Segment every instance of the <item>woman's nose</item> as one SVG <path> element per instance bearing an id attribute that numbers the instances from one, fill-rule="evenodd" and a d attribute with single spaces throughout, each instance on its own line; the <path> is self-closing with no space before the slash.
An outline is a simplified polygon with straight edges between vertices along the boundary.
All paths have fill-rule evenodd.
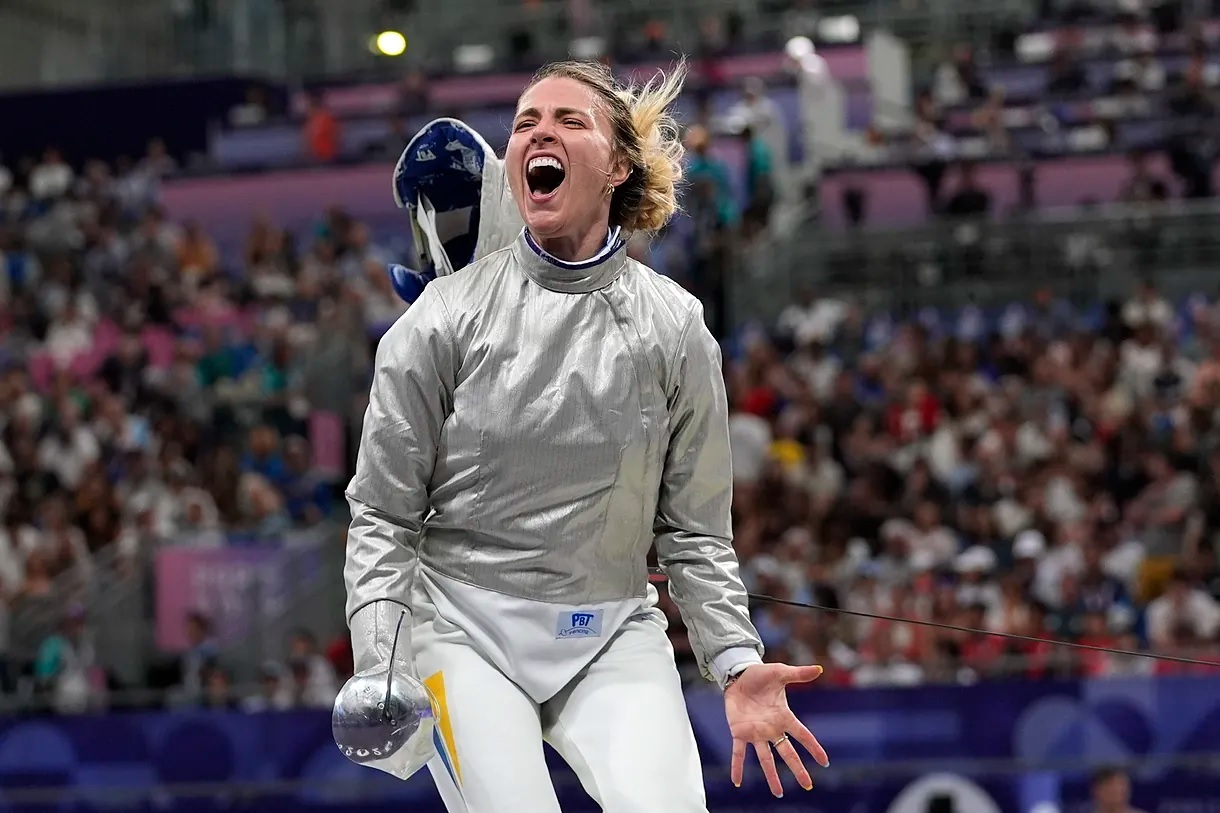
<path id="1" fill-rule="evenodd" d="M 530 144 L 541 144 L 552 143 L 556 141 L 552 127 L 549 123 L 541 122 L 535 126 L 531 132 Z"/>

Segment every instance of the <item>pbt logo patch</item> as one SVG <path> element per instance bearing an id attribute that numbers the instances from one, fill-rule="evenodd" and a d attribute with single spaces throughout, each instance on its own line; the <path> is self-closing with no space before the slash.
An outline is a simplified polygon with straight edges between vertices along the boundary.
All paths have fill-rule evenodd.
<path id="1" fill-rule="evenodd" d="M 559 614 L 556 636 L 557 639 L 576 638 L 596 638 L 601 636 L 603 610 L 580 610 L 578 611 L 567 611 Z"/>

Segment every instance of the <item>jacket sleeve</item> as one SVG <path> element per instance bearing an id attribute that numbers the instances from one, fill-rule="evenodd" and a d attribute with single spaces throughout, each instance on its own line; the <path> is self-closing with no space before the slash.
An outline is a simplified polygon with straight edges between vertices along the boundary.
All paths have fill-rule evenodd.
<path id="1" fill-rule="evenodd" d="M 446 305 L 435 284 L 426 287 L 418 300 L 383 336 L 377 348 L 374 374 L 353 478 L 347 490 L 352 519 L 348 537 L 345 570 L 347 594 L 346 612 L 352 631 L 357 670 L 375 665 L 395 625 L 390 622 L 408 608 L 422 526 L 429 509 L 429 485 L 433 472 L 443 423 L 451 412 L 460 356 Z M 376 607 L 383 602 L 394 602 L 401 607 Z"/>
<path id="2" fill-rule="evenodd" d="M 762 643 L 748 613 L 747 599 L 732 541 L 731 518 L 732 484 L 727 405 L 719 346 L 704 323 L 702 306 L 694 306 L 671 364 L 669 399 L 671 431 L 654 528 L 658 562 L 668 578 L 670 594 L 681 612 L 703 674 L 722 685 L 727 677 L 749 664 L 761 662 Z"/>

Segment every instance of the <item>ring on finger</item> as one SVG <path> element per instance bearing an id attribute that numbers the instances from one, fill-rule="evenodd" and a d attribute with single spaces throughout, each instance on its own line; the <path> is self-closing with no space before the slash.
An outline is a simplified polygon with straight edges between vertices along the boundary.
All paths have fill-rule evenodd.
<path id="1" fill-rule="evenodd" d="M 774 746 L 778 746 L 788 741 L 790 736 L 786 733 L 772 743 Z"/>

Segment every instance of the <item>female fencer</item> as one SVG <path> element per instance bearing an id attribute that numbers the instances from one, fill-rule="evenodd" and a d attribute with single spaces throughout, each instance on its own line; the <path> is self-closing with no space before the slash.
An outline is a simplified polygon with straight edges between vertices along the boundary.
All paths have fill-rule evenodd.
<path id="1" fill-rule="evenodd" d="M 630 234 L 656 232 L 674 214 L 683 153 L 668 108 L 682 89 L 683 70 L 641 87 L 622 87 L 601 64 L 566 62 L 542 68 L 519 99 L 504 163 L 524 229 L 509 245 L 430 283 L 380 342 L 355 475 L 347 491 L 353 516 L 347 554 L 348 613 L 358 673 L 392 674 L 396 662 L 427 685 L 436 711 L 436 754 L 428 765 L 450 813 L 558 813 L 559 805 L 544 759 L 543 742 L 552 744 L 606 813 L 707 813 L 701 766 L 656 591 L 649 584 L 646 557 L 654 546 L 704 673 L 722 687 L 733 746 L 731 777 L 740 786 L 747 746 L 753 746 L 774 795 L 782 792 L 775 756 L 783 760 L 806 790 L 813 785 L 796 743 L 825 766 L 826 752 L 786 705 L 785 685 L 814 681 L 822 669 L 763 662 L 731 541 L 729 435 L 719 347 L 705 325 L 700 304 L 677 284 L 628 258 L 624 241 Z"/>

